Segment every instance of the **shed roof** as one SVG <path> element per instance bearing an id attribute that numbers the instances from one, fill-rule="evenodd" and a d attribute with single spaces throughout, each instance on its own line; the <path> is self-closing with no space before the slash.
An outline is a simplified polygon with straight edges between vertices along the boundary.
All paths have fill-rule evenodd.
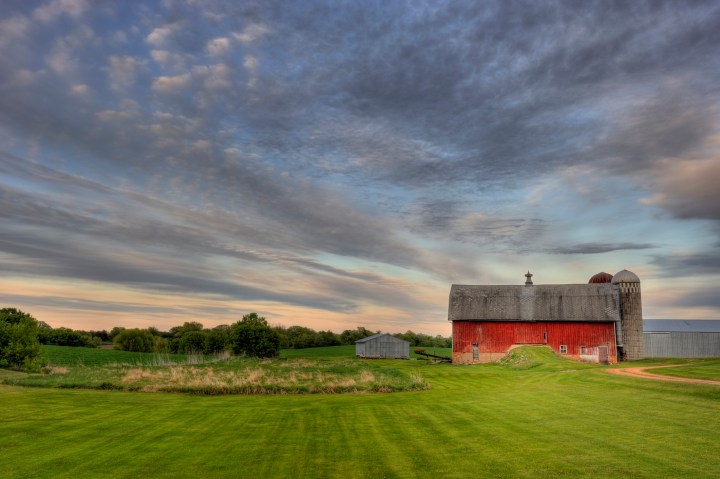
<path id="1" fill-rule="evenodd" d="M 356 340 L 355 343 L 361 343 L 368 342 L 368 341 L 376 339 L 383 336 L 387 336 L 392 339 L 396 341 L 400 341 L 409 344 L 409 341 L 403 340 L 395 337 L 387 333 L 379 333 L 374 335 L 363 338 L 359 340 Z"/>
<path id="2" fill-rule="evenodd" d="M 477 321 L 557 321 L 602 322 L 619 321 L 619 315 L 617 303 L 610 283 L 593 284 L 541 285 L 522 286 L 518 285 L 452 285 L 450 295 L 448 317 L 450 321 L 462 320 Z"/>
<path id="3" fill-rule="evenodd" d="M 643 328 L 644 332 L 700 332 L 704 333 L 711 332 L 720 332 L 720 320 L 666 320 L 657 319 L 653 320 L 643 320 Z"/>

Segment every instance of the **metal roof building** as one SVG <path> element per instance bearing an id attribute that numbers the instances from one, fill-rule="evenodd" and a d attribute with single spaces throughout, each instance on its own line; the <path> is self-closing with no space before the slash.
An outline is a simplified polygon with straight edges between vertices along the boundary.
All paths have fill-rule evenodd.
<path id="1" fill-rule="evenodd" d="M 409 342 L 395 337 L 386 333 L 381 333 L 355 341 L 356 356 L 360 358 L 371 359 L 409 359 Z"/>
<path id="2" fill-rule="evenodd" d="M 646 357 L 655 358 L 667 357 L 686 358 L 697 358 L 720 357 L 720 320 L 644 320 L 644 347 Z"/>

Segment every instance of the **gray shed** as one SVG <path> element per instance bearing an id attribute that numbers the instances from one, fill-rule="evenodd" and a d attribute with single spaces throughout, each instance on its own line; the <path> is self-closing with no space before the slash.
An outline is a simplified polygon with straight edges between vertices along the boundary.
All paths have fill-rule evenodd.
<path id="1" fill-rule="evenodd" d="M 644 345 L 646 357 L 653 358 L 671 357 L 680 358 L 697 358 L 720 357 L 720 321 L 716 320 L 644 320 Z"/>
<path id="2" fill-rule="evenodd" d="M 356 341 L 356 356 L 360 358 L 385 359 L 409 359 L 409 342 L 395 337 L 385 333 L 380 333 Z"/>

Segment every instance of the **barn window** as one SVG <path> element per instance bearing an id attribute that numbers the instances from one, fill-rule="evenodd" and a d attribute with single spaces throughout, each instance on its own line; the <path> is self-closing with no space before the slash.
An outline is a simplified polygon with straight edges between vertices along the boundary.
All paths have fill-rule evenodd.
<path id="1" fill-rule="evenodd" d="M 478 343 L 473 343 L 472 346 L 473 361 L 478 361 L 479 359 L 479 347 Z"/>
<path id="2" fill-rule="evenodd" d="M 567 354 L 567 345 L 560 345 L 560 354 Z"/>

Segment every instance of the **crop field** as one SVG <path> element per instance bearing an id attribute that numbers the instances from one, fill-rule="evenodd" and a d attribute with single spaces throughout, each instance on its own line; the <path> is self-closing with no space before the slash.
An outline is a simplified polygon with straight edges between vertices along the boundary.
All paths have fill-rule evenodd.
<path id="1" fill-rule="evenodd" d="M 608 375 L 605 367 L 569 362 L 543 349 L 523 348 L 501 363 L 476 366 L 455 366 L 420 360 L 355 360 L 352 349 L 340 347 L 283 352 L 284 362 L 335 363 L 338 369 L 352 368 L 351 363 L 368 364 L 373 371 L 394 370 L 400 375 L 422 377 L 430 389 L 405 392 L 349 394 L 229 395 L 218 396 L 0 385 L 0 478 L 177 477 L 283 477 L 396 478 L 410 477 L 619 478 L 715 478 L 720 468 L 720 386 L 683 384 Z M 693 362 L 692 369 L 717 372 L 717 360 Z M 19 381 L 26 376 L 12 371 L 0 371 L 0 380 Z"/>

